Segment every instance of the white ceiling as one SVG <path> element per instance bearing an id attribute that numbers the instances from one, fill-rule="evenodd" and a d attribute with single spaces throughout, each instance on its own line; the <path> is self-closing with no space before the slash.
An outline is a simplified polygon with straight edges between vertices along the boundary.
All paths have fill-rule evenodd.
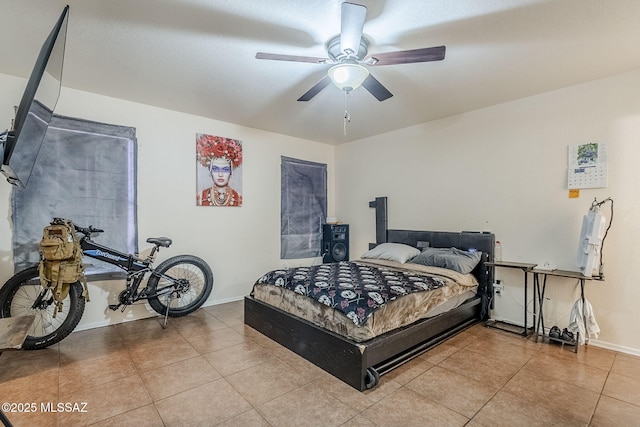
<path id="1" fill-rule="evenodd" d="M 640 0 L 351 0 L 368 8 L 363 34 L 370 40 L 369 53 L 375 53 L 447 45 L 445 61 L 372 67 L 370 72 L 395 95 L 382 103 L 362 88 L 351 92 L 348 109 L 352 119 L 343 135 L 345 96 L 331 85 L 307 103 L 295 100 L 325 75 L 328 65 L 261 60 L 254 59 L 257 51 L 286 54 L 325 57 L 325 42 L 340 32 L 340 0 L 0 0 L 0 73 L 27 78 L 43 42 L 66 3 L 70 8 L 63 86 L 330 144 L 338 144 L 635 69 L 640 67 Z"/>

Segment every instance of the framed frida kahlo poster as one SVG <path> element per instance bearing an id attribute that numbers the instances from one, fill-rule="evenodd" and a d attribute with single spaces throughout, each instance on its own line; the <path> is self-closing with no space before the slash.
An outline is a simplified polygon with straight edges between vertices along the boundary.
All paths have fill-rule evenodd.
<path id="1" fill-rule="evenodd" d="M 197 171 L 196 182 L 197 187 L 196 200 L 198 206 L 242 206 L 242 168 L 243 154 L 241 141 L 235 139 L 205 134 L 196 134 L 196 167 Z"/>

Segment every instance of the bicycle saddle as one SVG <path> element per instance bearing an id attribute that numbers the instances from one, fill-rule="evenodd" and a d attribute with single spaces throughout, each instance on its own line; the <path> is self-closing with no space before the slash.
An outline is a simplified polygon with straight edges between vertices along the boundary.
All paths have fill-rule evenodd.
<path id="1" fill-rule="evenodd" d="M 165 237 L 160 237 L 156 238 L 148 238 L 145 242 L 168 248 L 172 243 L 172 239 Z"/>

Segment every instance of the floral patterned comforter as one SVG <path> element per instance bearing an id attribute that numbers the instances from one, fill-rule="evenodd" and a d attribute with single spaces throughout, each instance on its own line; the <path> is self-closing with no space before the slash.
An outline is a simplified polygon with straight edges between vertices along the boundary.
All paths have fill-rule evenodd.
<path id="1" fill-rule="evenodd" d="M 409 270 L 402 270 L 359 262 L 340 262 L 314 266 L 275 270 L 267 273 L 258 280 L 257 284 L 267 283 L 292 290 L 297 293 L 316 300 L 343 313 L 358 326 L 362 326 L 374 311 L 388 302 L 407 294 L 434 290 L 447 285 L 448 280 L 438 275 Z"/>

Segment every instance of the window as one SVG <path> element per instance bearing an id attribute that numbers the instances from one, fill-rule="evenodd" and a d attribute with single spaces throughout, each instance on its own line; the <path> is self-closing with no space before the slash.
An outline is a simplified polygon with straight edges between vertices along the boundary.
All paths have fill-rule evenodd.
<path id="1" fill-rule="evenodd" d="M 316 257 L 321 255 L 322 233 L 322 225 L 325 220 L 327 212 L 327 172 L 326 165 L 282 156 L 281 161 L 281 259 L 291 259 Z"/>
<path id="2" fill-rule="evenodd" d="M 112 125 L 54 115 L 49 127 L 26 189 L 14 188 L 11 197 L 12 211 L 14 264 L 16 272 L 39 262 L 38 248 L 43 228 L 55 217 L 69 218 L 81 226 L 93 225 L 106 231 L 95 241 L 123 252 L 137 252 L 136 195 L 136 147 L 135 128 Z M 121 271 L 116 267 L 96 261 L 88 270 L 88 274 Z"/>

